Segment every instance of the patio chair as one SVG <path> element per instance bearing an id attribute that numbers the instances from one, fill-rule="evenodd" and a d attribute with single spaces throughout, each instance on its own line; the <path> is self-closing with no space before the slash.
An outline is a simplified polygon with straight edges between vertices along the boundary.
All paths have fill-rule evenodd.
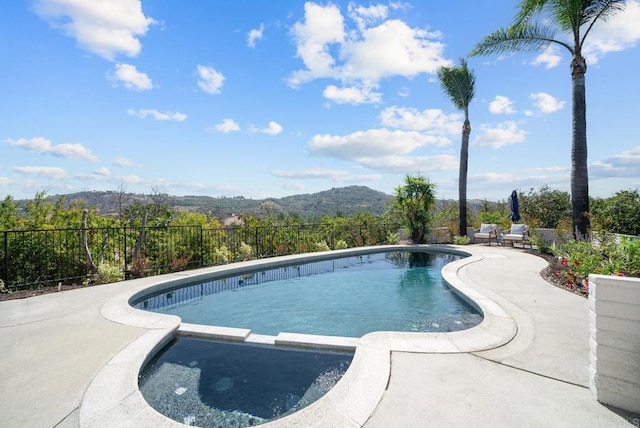
<path id="1" fill-rule="evenodd" d="M 512 224 L 510 230 L 507 232 L 503 232 L 501 236 L 504 246 L 509 241 L 515 248 L 515 243 L 521 243 L 523 248 L 524 248 L 527 243 L 532 249 L 532 244 L 530 238 L 530 229 L 528 225 L 524 224 Z"/>
<path id="2" fill-rule="evenodd" d="M 482 223 L 480 227 L 479 231 L 474 233 L 474 242 L 477 242 L 477 240 L 486 240 L 490 246 L 493 239 L 498 245 L 498 230 L 496 224 L 488 224 Z"/>

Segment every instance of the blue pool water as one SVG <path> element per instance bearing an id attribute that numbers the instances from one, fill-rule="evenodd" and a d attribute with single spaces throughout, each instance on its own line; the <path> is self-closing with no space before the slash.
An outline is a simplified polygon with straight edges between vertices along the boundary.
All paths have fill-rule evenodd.
<path id="1" fill-rule="evenodd" d="M 452 292 L 443 281 L 440 271 L 444 265 L 459 258 L 455 255 L 431 252 L 427 253 L 389 252 L 319 262 L 222 279 L 177 290 L 139 302 L 136 307 L 181 316 L 182 322 L 251 329 L 253 333 L 271 335 L 285 332 L 356 337 L 375 331 L 447 332 L 470 328 L 482 322 L 482 315 Z"/>
<path id="2" fill-rule="evenodd" d="M 320 398 L 336 384 L 350 365 L 354 354 L 346 353 L 292 349 L 280 349 L 236 343 L 215 342 L 188 338 L 178 338 L 147 364 L 140 375 L 139 382 L 140 391 L 150 405 L 166 416 L 184 424 L 206 427 L 244 427 L 258 425 L 284 416 L 305 407 Z"/>

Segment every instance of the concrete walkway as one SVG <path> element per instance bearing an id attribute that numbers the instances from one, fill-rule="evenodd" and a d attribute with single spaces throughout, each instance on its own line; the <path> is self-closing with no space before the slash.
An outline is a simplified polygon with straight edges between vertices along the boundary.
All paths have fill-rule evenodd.
<path id="1" fill-rule="evenodd" d="M 588 388 L 589 340 L 588 300 L 551 286 L 539 276 L 546 264 L 544 260 L 518 249 L 476 245 L 458 248 L 479 257 L 479 261 L 465 265 L 456 272 L 458 279 L 493 300 L 517 322 L 517 334 L 510 342 L 497 348 L 478 352 L 440 353 L 391 352 L 390 379 L 381 399 L 364 424 L 368 427 L 421 427 L 468 426 L 571 427 L 640 426 L 640 417 L 600 405 L 592 396 Z M 0 427 L 80 427 L 80 406 L 91 381 L 117 354 L 146 333 L 148 329 L 115 323 L 104 319 L 100 311 L 104 303 L 127 290 L 133 282 L 124 282 L 0 303 Z M 157 277 L 137 280 L 137 285 L 156 283 Z M 314 420 L 314 426 L 332 426 L 321 419 Z"/>

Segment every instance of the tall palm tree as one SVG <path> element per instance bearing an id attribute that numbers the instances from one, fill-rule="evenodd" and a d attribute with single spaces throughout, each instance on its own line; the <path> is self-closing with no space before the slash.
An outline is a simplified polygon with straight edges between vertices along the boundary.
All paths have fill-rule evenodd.
<path id="1" fill-rule="evenodd" d="M 587 157 L 585 75 L 588 65 L 582 54 L 586 39 L 597 21 L 603 21 L 624 9 L 626 0 L 520 0 L 520 9 L 511 27 L 500 29 L 489 35 L 479 42 L 470 55 L 480 55 L 507 52 L 516 52 L 545 49 L 552 44 L 567 49 L 572 56 L 571 67 L 573 112 L 572 146 L 571 155 L 572 166 L 571 175 L 571 191 L 574 239 L 586 239 L 589 227 L 589 201 Z M 571 36 L 569 42 L 556 38 L 555 34 L 557 30 Z M 542 18 L 539 23 L 533 21 L 537 17 Z"/>
<path id="2" fill-rule="evenodd" d="M 471 129 L 469 118 L 469 105 L 474 96 L 475 88 L 475 76 L 472 70 L 468 68 L 466 60 L 461 59 L 459 67 L 443 67 L 438 70 L 437 74 L 442 88 L 453 104 L 458 109 L 464 111 L 465 118 L 462 129 L 462 137 L 460 155 L 459 178 L 459 233 L 461 237 L 467 235 L 467 186 L 468 154 L 469 140 Z"/>

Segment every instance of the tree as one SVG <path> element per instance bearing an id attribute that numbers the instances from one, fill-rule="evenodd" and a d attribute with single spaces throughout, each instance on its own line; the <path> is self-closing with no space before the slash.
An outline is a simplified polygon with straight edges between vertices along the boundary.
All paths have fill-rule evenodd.
<path id="1" fill-rule="evenodd" d="M 575 239 L 586 239 L 589 227 L 589 200 L 587 158 L 586 106 L 585 74 L 588 65 L 581 53 L 587 37 L 597 20 L 603 21 L 624 9 L 626 0 L 521 0 L 520 9 L 511 28 L 500 29 L 481 40 L 469 55 L 480 55 L 507 52 L 515 52 L 544 49 L 552 44 L 567 49 L 572 56 L 571 67 L 573 115 L 571 162 L 571 197 L 573 224 L 573 234 Z M 571 42 L 566 42 L 556 38 L 556 30 L 571 34 Z M 541 17 L 540 23 L 534 22 L 535 17 Z"/>
<path id="2" fill-rule="evenodd" d="M 432 218 L 432 210 L 435 204 L 435 184 L 431 183 L 424 177 L 420 175 L 415 176 L 407 175 L 405 178 L 405 185 L 397 187 L 392 202 L 393 207 L 402 217 L 414 244 L 424 243 Z"/>
<path id="3" fill-rule="evenodd" d="M 0 230 L 13 230 L 19 228 L 20 220 L 18 216 L 18 206 L 14 199 L 10 196 L 6 196 L 3 202 L 0 203 Z"/>
<path id="4" fill-rule="evenodd" d="M 467 62 L 461 58 L 459 67 L 443 67 L 438 70 L 437 74 L 442 88 L 453 104 L 458 109 L 464 111 L 465 118 L 462 129 L 462 135 L 460 155 L 459 178 L 459 232 L 460 236 L 466 236 L 467 232 L 467 182 L 469 138 L 471 130 L 469 118 L 469 105 L 474 97 L 475 85 L 475 75 L 467 66 Z"/>
<path id="5" fill-rule="evenodd" d="M 532 223 L 536 226 L 542 228 L 557 228 L 562 220 L 571 216 L 571 206 L 570 195 L 566 192 L 558 190 L 551 190 L 546 184 L 537 191 L 530 189 L 527 195 L 521 193 L 519 196 L 520 202 L 520 210 L 531 226 L 533 227 Z"/>
<path id="6" fill-rule="evenodd" d="M 595 199 L 593 202 L 593 214 L 596 223 L 601 225 L 603 231 L 614 233 L 633 235 L 637 236 L 640 235 L 640 193 L 638 189 L 633 190 L 620 191 L 611 197 L 606 199 Z"/>

